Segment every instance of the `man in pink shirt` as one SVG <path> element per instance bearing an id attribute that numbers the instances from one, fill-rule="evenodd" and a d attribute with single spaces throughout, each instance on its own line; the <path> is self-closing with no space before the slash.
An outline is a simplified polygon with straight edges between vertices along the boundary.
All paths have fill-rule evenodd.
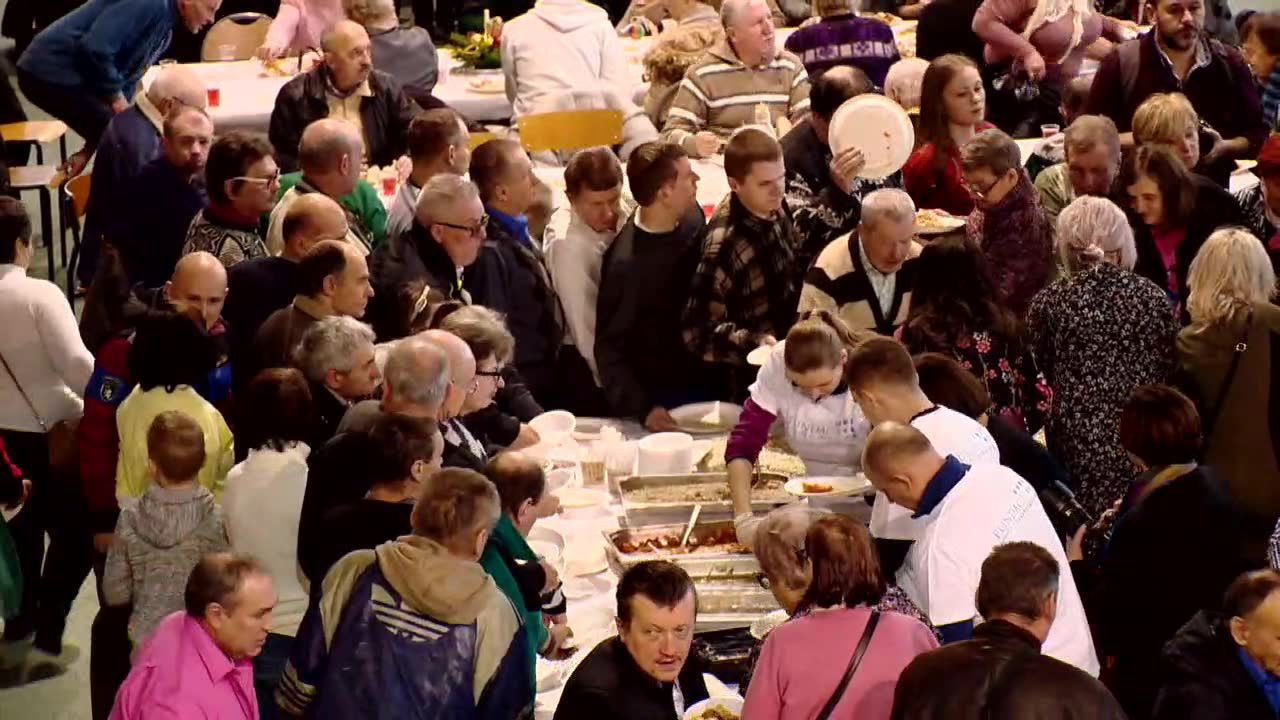
<path id="1" fill-rule="evenodd" d="M 217 553 L 204 556 L 190 574 L 184 594 L 185 611 L 174 613 L 165 618 L 137 653 L 130 674 L 118 694 L 109 720 L 163 720 L 198 717 L 210 720 L 256 720 L 260 714 L 253 684 L 252 658 L 260 652 L 267 638 L 276 597 L 270 578 L 256 561 L 245 555 Z"/>

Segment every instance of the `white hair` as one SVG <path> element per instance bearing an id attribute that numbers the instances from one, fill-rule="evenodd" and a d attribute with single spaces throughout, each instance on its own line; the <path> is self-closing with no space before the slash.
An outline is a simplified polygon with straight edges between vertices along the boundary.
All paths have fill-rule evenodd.
<path id="1" fill-rule="evenodd" d="M 1108 199 L 1090 196 L 1084 196 L 1076 199 L 1060 212 L 1057 223 L 1057 245 L 1061 258 L 1069 273 L 1093 266 L 1105 260 L 1128 270 L 1133 270 L 1137 257 L 1132 230 L 1122 210 Z"/>
<path id="2" fill-rule="evenodd" d="M 920 58 L 913 57 L 900 60 L 891 65 L 886 75 L 884 86 L 885 95 L 899 104 L 905 109 L 909 110 L 914 109 L 918 111 L 920 105 L 923 76 L 929 66 L 929 62 Z"/>
<path id="3" fill-rule="evenodd" d="M 1229 322 L 1236 311 L 1267 302 L 1275 295 L 1276 277 L 1266 251 L 1261 241 L 1245 229 L 1237 227 L 1221 228 L 1212 233 L 1197 253 L 1190 266 L 1187 281 L 1189 288 L 1187 309 L 1193 323 L 1199 327 Z"/>
<path id="4" fill-rule="evenodd" d="M 344 12 L 347 18 L 367 28 L 372 27 L 380 28 L 388 22 L 393 23 L 397 21 L 396 6 L 394 0 L 343 0 L 342 4 Z"/>
<path id="5" fill-rule="evenodd" d="M 895 188 L 883 188 L 870 193 L 862 200 L 861 223 L 871 230 L 883 217 L 887 216 L 900 222 L 904 222 L 915 219 L 916 207 L 911 197 L 905 191 Z"/>
<path id="6" fill-rule="evenodd" d="M 434 217 L 438 217 L 443 209 L 457 204 L 479 200 L 480 196 L 478 189 L 473 182 L 461 176 L 450 173 L 442 173 L 431 177 L 423 187 L 419 196 L 415 214 L 418 221 L 424 225 L 429 225 Z"/>
<path id="7" fill-rule="evenodd" d="M 179 65 L 168 65 L 160 68 L 146 90 L 146 97 L 161 113 L 165 112 L 164 104 L 171 100 L 179 100 L 182 104 L 199 108 L 205 108 L 207 102 L 205 81 L 190 67 Z"/>
<path id="8" fill-rule="evenodd" d="M 395 397 L 426 407 L 437 408 L 443 403 L 451 378 L 451 368 L 447 354 L 439 344 L 425 338 L 411 337 L 395 343 L 389 353 L 384 372 L 384 381 Z"/>
<path id="9" fill-rule="evenodd" d="M 763 6 L 769 10 L 767 0 L 724 0 L 720 10 L 720 16 L 722 25 L 725 30 L 729 30 L 746 11 L 753 6 Z"/>
<path id="10" fill-rule="evenodd" d="M 311 382 L 322 383 L 328 371 L 349 372 L 354 368 L 354 355 L 364 345 L 372 346 L 375 340 L 375 334 L 369 326 L 353 318 L 345 316 L 332 316 L 318 321 L 305 331 L 293 354 L 294 363 Z"/>

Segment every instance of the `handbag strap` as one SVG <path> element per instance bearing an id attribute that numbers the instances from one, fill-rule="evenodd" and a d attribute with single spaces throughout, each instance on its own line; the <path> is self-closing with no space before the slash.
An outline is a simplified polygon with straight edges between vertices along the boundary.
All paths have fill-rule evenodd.
<path id="1" fill-rule="evenodd" d="M 0 354 L 0 362 L 11 379 L 20 394 L 23 398 L 33 415 L 44 432 L 48 434 L 49 428 L 45 421 L 36 409 L 33 403 L 14 373 L 1 352 Z"/>
<path id="2" fill-rule="evenodd" d="M 880 617 L 879 610 L 872 610 L 871 615 L 863 632 L 857 647 L 843 676 L 834 692 L 817 716 L 816 720 L 828 720 L 837 705 L 842 698 L 852 678 L 866 653 Z"/>
<path id="3" fill-rule="evenodd" d="M 1232 358 L 1215 403 L 1206 414 L 1203 430 L 1204 443 L 1206 447 L 1212 435 L 1213 430 L 1223 408 L 1243 354 L 1247 351 L 1248 347 L 1247 339 L 1252 325 L 1253 312 L 1250 308 L 1240 339 L 1233 348 Z"/>

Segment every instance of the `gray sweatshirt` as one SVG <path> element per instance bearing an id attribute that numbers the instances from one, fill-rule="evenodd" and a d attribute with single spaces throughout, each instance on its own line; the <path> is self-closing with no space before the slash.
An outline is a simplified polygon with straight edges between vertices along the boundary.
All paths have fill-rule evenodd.
<path id="1" fill-rule="evenodd" d="M 115 542 L 108 554 L 103 579 L 103 595 L 108 605 L 133 605 L 128 630 L 135 647 L 142 643 L 165 616 L 183 608 L 183 596 L 189 575 L 201 556 L 207 553 L 228 550 L 229 546 L 221 511 L 210 492 L 202 487 L 174 489 L 152 485 L 134 506 L 122 510 L 115 531 Z"/>

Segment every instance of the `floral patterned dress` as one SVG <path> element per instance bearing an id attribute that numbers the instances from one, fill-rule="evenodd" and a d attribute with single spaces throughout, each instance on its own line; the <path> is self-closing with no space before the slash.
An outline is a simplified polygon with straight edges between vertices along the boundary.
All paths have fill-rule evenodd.
<path id="1" fill-rule="evenodd" d="M 1031 352 L 985 330 L 959 332 L 948 347 L 938 347 L 908 325 L 903 330 L 901 339 L 912 353 L 937 352 L 950 356 L 983 383 L 991 399 L 990 414 L 1002 417 L 1034 435 L 1043 427 L 1050 412 L 1053 393 L 1043 374 L 1039 369 Z"/>
<path id="2" fill-rule="evenodd" d="M 1096 518 L 1124 494 L 1138 473 L 1119 443 L 1118 426 L 1121 411 L 1133 390 L 1141 385 L 1167 382 L 1175 368 L 1174 345 L 1178 328 L 1166 292 L 1147 279 L 1106 262 L 1055 281 L 1033 298 L 1027 317 L 1028 334 L 1037 361 L 1053 391 L 1053 403 L 1046 427 L 1049 451 L 1066 467 L 1079 500 Z"/>

